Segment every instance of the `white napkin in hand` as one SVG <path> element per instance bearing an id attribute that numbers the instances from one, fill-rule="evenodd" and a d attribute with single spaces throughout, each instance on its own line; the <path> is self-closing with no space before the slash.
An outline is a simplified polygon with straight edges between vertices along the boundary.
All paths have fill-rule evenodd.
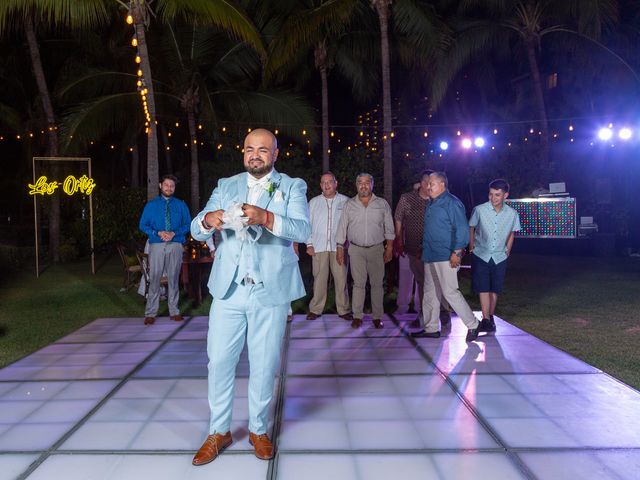
<path id="1" fill-rule="evenodd" d="M 248 229 L 247 223 L 248 219 L 242 210 L 242 204 L 233 201 L 230 206 L 225 210 L 222 217 L 224 229 L 230 229 L 234 231 L 238 240 L 243 240 L 246 238 Z"/>

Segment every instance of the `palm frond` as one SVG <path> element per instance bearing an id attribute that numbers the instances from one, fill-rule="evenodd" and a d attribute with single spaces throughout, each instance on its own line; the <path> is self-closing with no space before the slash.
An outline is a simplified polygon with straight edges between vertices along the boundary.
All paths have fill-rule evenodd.
<path id="1" fill-rule="evenodd" d="M 295 12 L 283 26 L 277 37 L 269 44 L 269 55 L 265 68 L 265 79 L 270 80 L 278 70 L 292 65 L 292 59 L 298 58 L 299 50 L 308 50 L 321 40 L 341 35 L 354 18 L 354 14 L 359 7 L 357 0 L 328 0 L 317 6 Z"/>
<path id="2" fill-rule="evenodd" d="M 277 128 L 284 134 L 302 141 L 310 139 L 315 141 L 317 137 L 313 133 L 311 126 L 315 125 L 314 112 L 304 98 L 284 91 L 267 91 L 247 92 L 228 88 L 209 92 L 213 103 L 221 113 L 218 121 L 234 124 L 239 124 L 254 128 L 258 126 L 264 126 L 270 128 Z M 312 135 L 303 136 L 300 130 L 307 125 Z"/>
<path id="3" fill-rule="evenodd" d="M 89 102 L 71 108 L 62 115 L 60 133 L 63 151 L 84 152 L 90 141 L 101 139 L 110 133 L 120 131 L 123 125 L 135 124 L 142 128 L 144 122 L 141 110 L 139 106 L 139 95 L 135 93 L 121 93 L 99 97 Z"/>
<path id="4" fill-rule="evenodd" d="M 167 21 L 183 18 L 200 25 L 210 24 L 219 26 L 237 38 L 244 40 L 262 56 L 266 56 L 266 50 L 263 40 L 253 22 L 239 6 L 237 2 L 226 0 L 158 0 L 157 9 L 158 14 Z"/>
<path id="5" fill-rule="evenodd" d="M 38 22 L 49 26 L 79 28 L 91 28 L 107 22 L 112 8 L 106 0 L 3 0 L 0 4 L 0 35 L 12 28 L 19 29 L 27 18 L 34 18 Z"/>
<path id="6" fill-rule="evenodd" d="M 476 55 L 504 45 L 508 43 L 508 36 L 504 28 L 492 22 L 473 21 L 466 24 L 466 29 L 460 32 L 448 49 L 440 53 L 431 86 L 431 107 L 436 109 L 446 94 L 449 84 L 462 68 Z"/>

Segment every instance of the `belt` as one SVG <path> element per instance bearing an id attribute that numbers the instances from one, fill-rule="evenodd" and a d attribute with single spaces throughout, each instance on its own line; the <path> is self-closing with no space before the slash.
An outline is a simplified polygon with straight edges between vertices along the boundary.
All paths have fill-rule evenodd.
<path id="1" fill-rule="evenodd" d="M 360 248 L 362 248 L 366 249 L 378 246 L 382 244 L 384 242 L 380 242 L 380 243 L 368 246 L 362 246 L 352 242 L 349 243 L 352 245 L 354 245 Z"/>

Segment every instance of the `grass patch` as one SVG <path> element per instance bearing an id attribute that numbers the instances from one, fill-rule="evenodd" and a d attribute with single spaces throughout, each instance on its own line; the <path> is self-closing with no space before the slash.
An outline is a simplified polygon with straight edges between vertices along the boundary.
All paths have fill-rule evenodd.
<path id="1" fill-rule="evenodd" d="M 637 347 L 640 340 L 640 258 L 605 258 L 567 257 L 517 254 L 511 258 L 504 293 L 499 299 L 497 315 L 547 342 L 609 373 L 640 390 L 640 352 Z M 144 305 L 143 298 L 134 291 L 120 292 L 123 276 L 119 258 L 112 256 L 97 260 L 97 274 L 91 276 L 89 262 L 85 261 L 50 267 L 37 280 L 30 269 L 5 276 L 0 282 L 0 368 L 53 342 L 97 318 L 112 317 L 143 317 Z M 196 306 L 183 296 L 180 303 L 182 313 L 191 316 L 208 314 L 211 301 L 208 295 L 202 305 Z M 460 274 L 461 287 L 474 309 L 479 309 L 478 298 L 470 293 L 469 272 Z M 308 257 L 302 256 L 301 267 L 310 293 L 311 278 Z M 293 306 L 295 313 L 305 313 L 310 295 L 305 299 L 296 301 Z M 385 299 L 385 306 L 392 310 L 392 294 Z M 160 315 L 168 315 L 165 302 L 161 302 Z"/>

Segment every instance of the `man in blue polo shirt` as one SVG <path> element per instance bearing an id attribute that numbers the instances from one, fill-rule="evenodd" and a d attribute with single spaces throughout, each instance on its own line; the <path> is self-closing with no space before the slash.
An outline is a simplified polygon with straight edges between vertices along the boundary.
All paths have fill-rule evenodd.
<path id="1" fill-rule="evenodd" d="M 448 191 L 448 180 L 445 173 L 435 172 L 429 176 L 430 197 L 431 201 L 425 212 L 422 258 L 425 270 L 423 303 L 422 308 L 425 329 L 410 334 L 414 337 L 440 338 L 439 321 L 440 306 L 438 291 L 442 291 L 442 296 L 459 316 L 468 329 L 465 341 L 470 342 L 477 338 L 479 323 L 459 289 L 457 275 L 463 253 L 469 241 L 469 230 L 464 206 L 460 200 Z"/>
<path id="2" fill-rule="evenodd" d="M 489 184 L 489 201 L 475 207 L 469 222 L 470 236 L 469 251 L 473 253 L 472 258 L 472 283 L 474 291 L 479 295 L 483 317 L 478 331 L 495 332 L 496 328 L 493 316 L 495 311 L 498 295 L 502 292 L 508 257 L 513 244 L 515 232 L 520 230 L 520 224 L 518 212 L 504 202 L 509 196 L 510 186 L 506 180 L 498 179 Z"/>
<path id="3" fill-rule="evenodd" d="M 159 308 L 160 286 L 160 281 L 164 270 L 168 280 L 168 287 L 167 298 L 170 317 L 175 321 L 183 321 L 178 307 L 179 295 L 179 275 L 182 263 L 184 238 L 190 229 L 191 217 L 185 202 L 174 197 L 177 178 L 172 175 L 164 175 L 159 183 L 160 194 L 146 204 L 139 222 L 139 229 L 149 237 L 149 252 L 148 257 L 150 274 L 149 289 L 145 309 L 145 325 L 153 324 Z"/>

